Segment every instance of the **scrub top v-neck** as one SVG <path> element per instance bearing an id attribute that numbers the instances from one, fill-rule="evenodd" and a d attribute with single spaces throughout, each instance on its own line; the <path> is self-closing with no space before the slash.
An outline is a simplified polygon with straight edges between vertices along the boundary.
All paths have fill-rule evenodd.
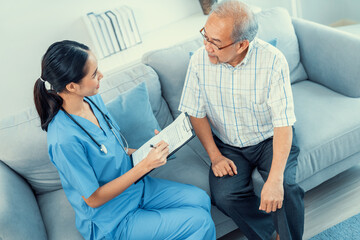
<path id="1" fill-rule="evenodd" d="M 98 208 L 92 208 L 87 205 L 81 196 L 88 198 L 101 186 L 118 177 L 130 170 L 132 166 L 130 158 L 124 151 L 109 128 L 102 115 L 96 107 L 89 101 L 87 101 L 99 123 L 100 127 L 88 120 L 75 115 L 70 115 L 78 122 L 101 144 L 106 146 L 108 153 L 104 154 L 82 129 L 73 122 L 64 112 L 60 110 L 49 125 L 47 134 L 49 157 L 58 170 L 64 191 L 76 214 L 76 225 L 78 229 L 86 239 L 100 239 L 104 237 L 112 239 L 118 226 L 128 213 L 137 209 L 141 201 L 143 192 L 143 182 L 141 181 L 131 186 L 118 196 Z M 90 97 L 99 108 L 111 118 L 100 96 L 97 95 Z M 114 120 L 111 121 L 116 124 Z"/>

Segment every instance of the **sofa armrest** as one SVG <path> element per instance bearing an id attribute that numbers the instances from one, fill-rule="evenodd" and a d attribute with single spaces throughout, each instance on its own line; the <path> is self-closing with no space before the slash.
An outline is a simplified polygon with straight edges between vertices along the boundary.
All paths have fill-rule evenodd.
<path id="1" fill-rule="evenodd" d="M 0 160 L 0 235 L 0 239 L 11 239 L 15 240 L 26 239 L 47 239 L 46 231 L 42 219 L 37 203 L 36 199 L 30 187 L 25 180 Z"/>
<path id="2" fill-rule="evenodd" d="M 339 30 L 312 22 L 300 19 L 293 19 L 293 23 L 299 44 L 301 61 L 308 75 L 310 80 L 316 82 L 344 95 L 351 97 L 360 97 L 360 83 L 359 79 L 360 73 L 360 68 L 358 64 L 360 61 L 360 38 L 354 35 L 343 32 Z"/>

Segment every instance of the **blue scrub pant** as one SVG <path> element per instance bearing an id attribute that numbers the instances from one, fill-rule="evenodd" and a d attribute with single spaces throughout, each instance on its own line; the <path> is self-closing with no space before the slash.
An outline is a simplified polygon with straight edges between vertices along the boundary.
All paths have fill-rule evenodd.
<path id="1" fill-rule="evenodd" d="M 251 179 L 252 172 L 256 166 L 264 181 L 268 178 L 273 156 L 273 138 L 270 138 L 254 146 L 239 148 L 225 144 L 214 135 L 214 140 L 220 151 L 224 156 L 232 160 L 236 165 L 238 174 L 233 176 L 216 177 L 210 168 L 209 178 L 212 198 L 219 209 L 232 218 L 247 238 L 252 240 L 263 239 L 269 240 L 275 229 L 279 234 L 281 240 L 301 240 L 304 228 L 304 206 L 303 202 L 304 192 L 295 182 L 297 161 L 299 150 L 296 144 L 295 133 L 294 131 L 292 145 L 284 173 L 284 198 L 282 208 L 271 214 L 259 210 L 260 200 L 255 194 Z"/>
<path id="2" fill-rule="evenodd" d="M 206 240 L 215 240 L 216 238 L 214 222 L 211 217 L 210 210 L 211 205 L 209 196 L 203 190 L 191 185 L 187 185 L 157 178 L 144 177 L 144 191 L 143 200 L 137 210 L 129 213 L 120 225 L 122 231 L 120 239 L 140 240 L 141 239 L 148 240 L 152 239 L 159 240 L 171 239 Z"/>

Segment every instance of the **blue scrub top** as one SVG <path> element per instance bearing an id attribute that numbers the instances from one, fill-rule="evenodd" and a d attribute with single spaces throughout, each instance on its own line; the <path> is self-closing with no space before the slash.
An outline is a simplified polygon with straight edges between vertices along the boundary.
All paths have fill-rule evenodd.
<path id="1" fill-rule="evenodd" d="M 88 198 L 101 186 L 124 174 L 132 168 L 131 159 L 124 151 L 122 147 L 118 142 L 99 111 L 90 101 L 89 103 L 94 113 L 99 122 L 101 129 L 90 121 L 81 117 L 74 115 L 71 116 L 82 125 L 93 137 L 97 142 L 106 146 L 108 153 L 104 154 L 90 137 L 78 126 L 61 110 L 57 114 L 49 125 L 47 134 L 48 150 L 51 160 L 58 170 L 64 191 L 76 214 L 76 226 L 85 239 L 100 239 L 102 238 L 115 239 L 118 234 L 118 226 L 128 213 L 138 208 L 143 194 L 143 181 L 134 184 L 118 196 L 98 208 L 92 208 L 87 205 L 81 196 Z M 100 109 L 112 119 L 113 124 L 116 124 L 108 112 L 99 94 L 91 97 L 90 97 Z"/>

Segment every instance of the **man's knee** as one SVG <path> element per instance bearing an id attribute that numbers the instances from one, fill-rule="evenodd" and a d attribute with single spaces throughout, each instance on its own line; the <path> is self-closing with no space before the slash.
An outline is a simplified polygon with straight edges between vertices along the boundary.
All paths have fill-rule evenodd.
<path id="1" fill-rule="evenodd" d="M 304 191 L 298 184 L 293 182 L 294 181 L 288 182 L 285 181 L 284 184 L 284 194 L 286 198 L 290 198 L 296 196 L 300 196 L 302 199 L 304 196 Z"/>
<path id="2" fill-rule="evenodd" d="M 212 191 L 211 194 L 214 203 L 221 209 L 226 212 L 228 211 L 232 211 L 232 209 L 237 208 L 241 201 L 244 199 L 254 196 L 255 194 L 252 187 L 248 186 L 250 187 L 246 188 L 236 191 L 237 192 L 231 191 Z"/>

